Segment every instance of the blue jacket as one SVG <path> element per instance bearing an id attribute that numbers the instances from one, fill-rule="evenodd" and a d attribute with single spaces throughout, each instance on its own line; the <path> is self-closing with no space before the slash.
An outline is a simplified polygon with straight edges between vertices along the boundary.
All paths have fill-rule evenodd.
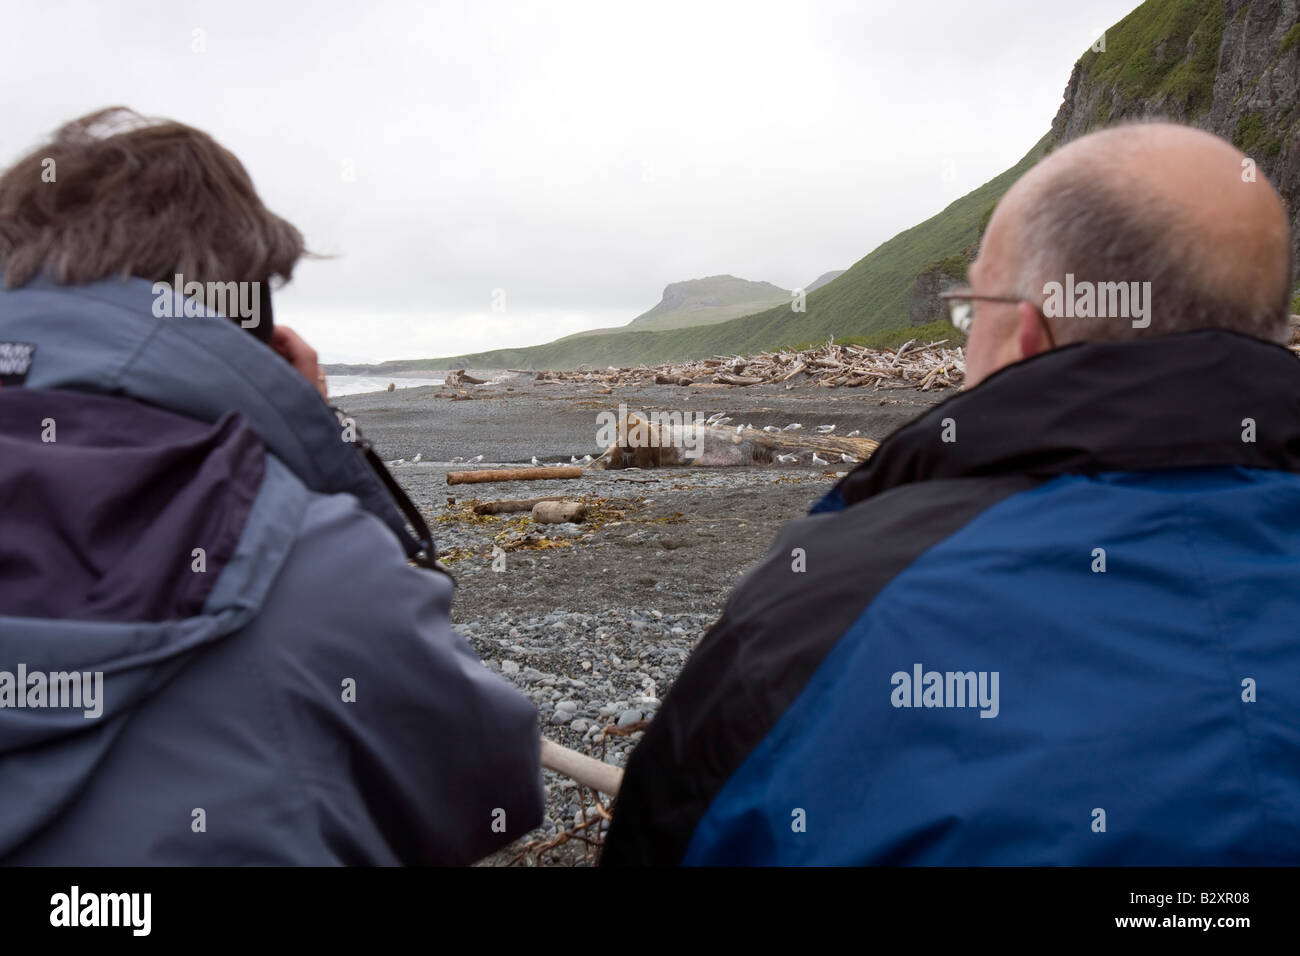
<path id="1" fill-rule="evenodd" d="M 903 426 L 812 510 L 786 527 L 763 562 L 747 573 L 684 670 L 627 768 L 603 862 L 717 864 L 1295 865 L 1300 854 L 1300 362 L 1285 349 L 1215 329 L 1117 345 L 1087 344 L 1056 350 L 1010 367 Z"/>
<path id="2" fill-rule="evenodd" d="M 132 279 L 66 289 L 43 282 L 0 294 L 0 859 L 7 864 L 342 864 L 469 863 L 538 825 L 542 808 L 537 713 L 528 700 L 490 672 L 450 626 L 451 579 L 408 563 L 409 537 L 394 502 L 313 388 L 267 347 L 222 318 L 154 318 L 151 283 Z"/>

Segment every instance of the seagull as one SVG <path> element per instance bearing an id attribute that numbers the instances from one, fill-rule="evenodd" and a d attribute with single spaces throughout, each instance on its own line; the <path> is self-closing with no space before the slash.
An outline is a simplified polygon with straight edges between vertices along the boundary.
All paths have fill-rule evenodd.
<path id="1" fill-rule="evenodd" d="M 540 463 L 537 457 L 533 456 L 531 459 L 531 465 L 535 467 L 539 465 Z"/>
<path id="2" fill-rule="evenodd" d="M 469 459 L 466 463 L 472 464 L 482 462 L 484 458 L 484 454 L 481 454 Z"/>
<path id="3" fill-rule="evenodd" d="M 577 464 L 579 460 L 578 460 L 576 456 L 572 455 L 571 454 L 570 463 L 571 464 Z"/>
<path id="4" fill-rule="evenodd" d="M 706 424 L 714 424 L 725 417 L 725 412 L 718 412 L 706 419 Z"/>
<path id="5" fill-rule="evenodd" d="M 393 461 L 389 462 L 389 466 L 393 466 L 406 463 L 404 458 L 400 458 Z"/>
<path id="6" fill-rule="evenodd" d="M 812 459 L 812 463 L 815 465 L 825 465 L 829 463 L 825 460 L 821 459 L 814 451 Z"/>
<path id="7" fill-rule="evenodd" d="M 746 426 L 742 424 L 736 426 L 736 433 L 739 434 L 745 430 Z"/>
<path id="8" fill-rule="evenodd" d="M 855 457 L 851 456 L 846 453 L 842 453 L 840 457 L 842 462 L 847 463 L 856 463 L 859 461 Z"/>
<path id="9" fill-rule="evenodd" d="M 826 425 L 816 426 L 816 432 L 823 434 L 827 434 L 834 431 L 836 427 L 833 423 L 830 425 Z"/>
<path id="10" fill-rule="evenodd" d="M 719 427 L 727 424 L 733 420 L 729 417 L 721 417 L 711 423 L 712 424 Z"/>
<path id="11" fill-rule="evenodd" d="M 803 427 L 801 423 L 792 423 L 784 427 L 783 431 L 794 431 L 799 430 Z"/>
<path id="12" fill-rule="evenodd" d="M 460 456 L 456 456 L 450 459 L 450 463 L 464 463 L 465 459 Z"/>
<path id="13" fill-rule="evenodd" d="M 419 463 L 422 458 L 422 453 L 417 453 L 411 461 L 414 463 Z"/>
<path id="14" fill-rule="evenodd" d="M 769 425 L 763 427 L 763 431 L 767 433 L 776 433 L 782 430 L 774 426 Z"/>
<path id="15" fill-rule="evenodd" d="M 584 463 L 589 463 L 593 461 L 592 455 L 588 454 L 581 460 L 583 464 Z"/>
<path id="16" fill-rule="evenodd" d="M 846 437 L 857 437 L 861 434 L 860 430 L 856 429 L 848 433 Z"/>
<path id="17" fill-rule="evenodd" d="M 798 461 L 798 456 L 791 454 L 781 454 L 777 456 L 777 460 L 783 463 L 792 463 Z"/>

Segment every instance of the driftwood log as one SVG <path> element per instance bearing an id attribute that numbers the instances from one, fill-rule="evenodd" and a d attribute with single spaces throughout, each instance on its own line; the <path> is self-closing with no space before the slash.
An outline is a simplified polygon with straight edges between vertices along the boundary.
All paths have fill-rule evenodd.
<path id="1" fill-rule="evenodd" d="M 475 385 L 482 384 L 486 384 L 487 380 L 482 379 L 471 376 L 461 369 L 456 369 L 448 373 L 444 380 L 444 384 L 448 386 L 456 386 L 464 384 Z"/>
<path id="2" fill-rule="evenodd" d="M 623 774 L 622 769 L 564 747 L 545 738 L 541 738 L 541 766 L 565 775 L 590 788 L 612 796 L 618 793 Z"/>
<path id="3" fill-rule="evenodd" d="M 779 432 L 769 433 L 751 430 L 743 433 L 742 437 L 753 442 L 756 446 L 768 449 L 775 453 L 784 453 L 799 450 L 818 452 L 833 456 L 838 461 L 841 454 L 848 454 L 860 461 L 866 460 L 878 447 L 879 441 L 867 438 L 812 434 Z"/>
<path id="4" fill-rule="evenodd" d="M 580 478 L 583 474 L 583 468 L 572 466 L 545 467 L 506 469 L 486 469 L 474 471 L 446 472 L 446 483 L 450 485 L 472 483 L 508 482 L 513 481 Z"/>
<path id="5" fill-rule="evenodd" d="M 588 510 L 586 505 L 580 502 L 568 501 L 540 501 L 532 508 L 532 518 L 535 522 L 544 524 L 581 523 L 585 518 Z"/>
<path id="6" fill-rule="evenodd" d="M 701 425 L 661 425 L 629 413 L 619 423 L 617 440 L 597 460 L 598 466 L 608 469 L 698 466 L 738 466 L 771 464 L 778 454 L 801 454 L 818 453 L 829 463 L 841 464 L 841 455 L 847 454 L 857 462 L 866 460 L 878 447 L 878 441 L 867 438 L 815 434 L 801 429 L 793 432 L 767 432 L 754 428 L 740 431 Z"/>
<path id="7" fill-rule="evenodd" d="M 534 506 L 541 502 L 547 502 L 564 500 L 559 496 L 544 497 L 525 499 L 502 500 L 477 504 L 473 508 L 473 512 L 478 515 L 492 515 L 532 511 Z"/>

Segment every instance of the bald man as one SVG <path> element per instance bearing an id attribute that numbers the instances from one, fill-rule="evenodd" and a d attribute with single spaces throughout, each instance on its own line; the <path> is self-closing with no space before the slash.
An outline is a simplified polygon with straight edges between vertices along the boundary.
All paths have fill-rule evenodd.
<path id="1" fill-rule="evenodd" d="M 1125 125 L 1080 138 L 1049 156 L 1013 186 L 995 210 L 970 273 L 970 299 L 951 292 L 955 320 L 970 327 L 965 384 L 971 388 L 999 369 L 1052 348 L 1085 341 L 1114 342 L 1217 327 L 1282 344 L 1288 340 L 1292 247 L 1286 209 L 1268 180 L 1253 174 L 1253 162 L 1230 144 L 1204 131 L 1167 123 Z M 1053 297 L 1050 293 L 1068 286 L 1083 293 L 1102 286 L 1127 286 L 1130 308 L 1120 315 L 1078 315 L 1078 297 Z M 1107 311 L 1095 299 L 1091 312 Z"/>
<path id="2" fill-rule="evenodd" d="M 685 668 L 628 766 L 602 862 L 716 864 L 1209 865 L 1294 863 L 1300 855 L 1300 363 L 1286 348 L 1292 245 L 1280 198 L 1232 146 L 1200 130 L 1150 123 L 1097 132 L 1057 150 L 1013 186 L 994 213 L 966 288 L 947 295 L 954 322 L 969 331 L 966 390 L 899 429 L 804 517 L 786 526 L 766 558 L 747 574 Z"/>

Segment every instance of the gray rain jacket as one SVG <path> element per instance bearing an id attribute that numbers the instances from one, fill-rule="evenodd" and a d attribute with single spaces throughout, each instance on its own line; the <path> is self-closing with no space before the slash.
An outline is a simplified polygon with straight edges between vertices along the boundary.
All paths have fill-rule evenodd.
<path id="1" fill-rule="evenodd" d="M 488 670 L 448 623 L 453 584 L 445 575 L 408 565 L 411 539 L 392 499 L 313 388 L 273 351 L 221 317 L 156 318 L 152 284 L 136 279 L 65 288 L 42 281 L 0 293 L 0 863 L 45 865 L 469 863 L 537 826 L 542 812 L 538 719 L 530 701 Z"/>

